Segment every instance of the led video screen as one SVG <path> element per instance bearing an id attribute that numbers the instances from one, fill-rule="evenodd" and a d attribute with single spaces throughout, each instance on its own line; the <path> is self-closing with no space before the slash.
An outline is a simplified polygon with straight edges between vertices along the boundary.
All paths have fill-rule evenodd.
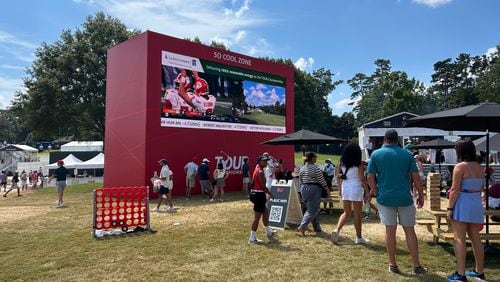
<path id="1" fill-rule="evenodd" d="M 286 89 L 286 82 L 284 77 L 244 68 L 236 67 L 163 50 L 162 54 L 161 87 L 161 127 L 193 128 L 256 132 L 285 133 L 286 109 L 285 105 Z M 214 52 L 214 57 L 231 55 Z M 230 61 L 234 58 L 223 58 Z M 247 62 L 243 61 L 239 64 L 243 65 Z"/>

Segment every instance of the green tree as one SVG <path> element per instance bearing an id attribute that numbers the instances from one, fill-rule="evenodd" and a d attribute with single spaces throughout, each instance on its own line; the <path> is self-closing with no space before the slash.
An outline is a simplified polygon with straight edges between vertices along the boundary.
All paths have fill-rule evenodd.
<path id="1" fill-rule="evenodd" d="M 20 143 L 24 143 L 27 139 L 28 133 L 27 129 L 22 126 L 19 119 L 18 115 L 13 108 L 8 109 L 0 110 L 0 128 L 3 128 L 0 131 L 0 143 L 6 142 L 12 144 Z"/>
<path id="2" fill-rule="evenodd" d="M 35 139 L 56 138 L 62 136 L 74 136 L 79 139 L 102 140 L 104 135 L 104 125 L 105 103 L 107 50 L 137 34 L 139 31 L 128 31 L 125 24 L 100 12 L 87 18 L 82 27 L 74 32 L 64 29 L 59 40 L 52 44 L 43 43 L 35 52 L 36 59 L 28 70 L 24 82 L 27 89 L 26 93 L 18 93 L 13 103 L 13 107 L 19 114 L 23 125 L 31 131 Z"/>
<path id="3" fill-rule="evenodd" d="M 324 124 L 327 124 L 328 120 L 332 113 L 327 101 L 328 95 L 335 89 L 338 84 L 343 82 L 340 80 L 334 81 L 332 71 L 322 68 L 321 68 L 310 73 L 307 73 L 299 69 L 295 69 L 295 103 L 294 107 L 295 115 L 295 130 L 306 129 L 319 132 L 324 132 Z"/>
<path id="4" fill-rule="evenodd" d="M 375 61 L 376 69 L 374 73 L 369 76 L 362 73 L 357 74 L 347 82 L 353 90 L 351 97 L 352 100 L 357 102 L 352 112 L 356 113 L 356 126 L 360 126 L 365 123 L 404 111 L 416 113 L 422 113 L 425 103 L 425 88 L 423 83 L 413 78 L 410 79 L 406 73 L 402 71 L 392 71 L 390 61 L 385 59 L 379 59 Z"/>
<path id="5" fill-rule="evenodd" d="M 480 74 L 477 80 L 477 84 L 474 90 L 477 96 L 480 101 L 488 101 L 500 103 L 500 52 L 500 45 L 498 45 L 496 52 L 489 58 L 484 57 L 484 61 L 486 65 L 484 72 Z"/>
<path id="6" fill-rule="evenodd" d="M 476 78 L 483 73 L 488 64 L 484 57 L 474 56 L 463 53 L 453 60 L 450 58 L 434 63 L 434 69 L 435 73 L 432 76 L 432 85 L 428 88 L 428 93 L 435 97 L 435 101 L 437 102 L 438 110 L 444 110 L 479 103 L 479 98 L 475 90 L 476 84 Z"/>

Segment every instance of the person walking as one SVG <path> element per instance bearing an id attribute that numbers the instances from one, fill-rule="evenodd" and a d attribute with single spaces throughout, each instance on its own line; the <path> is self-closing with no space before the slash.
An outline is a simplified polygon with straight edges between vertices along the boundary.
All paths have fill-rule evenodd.
<path id="1" fill-rule="evenodd" d="M 354 210 L 354 224 L 357 237 L 355 241 L 356 244 L 365 244 L 369 241 L 362 236 L 362 214 L 363 200 L 367 200 L 369 196 L 369 192 L 364 174 L 364 167 L 361 158 L 362 153 L 360 146 L 350 142 L 345 148 L 341 157 L 338 174 L 339 194 L 343 202 L 343 212 L 338 221 L 336 228 L 332 233 L 331 240 L 335 245 L 337 243 L 340 231 Z"/>
<path id="2" fill-rule="evenodd" d="M 215 201 L 218 194 L 220 192 L 219 200 L 222 202 L 224 201 L 224 193 L 225 181 L 228 177 L 229 175 L 225 169 L 224 170 L 223 163 L 219 162 L 215 171 L 214 169 L 213 178 L 215 183 L 214 188 L 213 196 L 211 200 L 210 199 L 211 202 Z"/>
<path id="3" fill-rule="evenodd" d="M 466 141 L 459 141 L 456 145 L 456 152 L 458 163 L 453 170 L 452 185 L 449 191 L 449 202 L 447 210 L 447 217 L 453 226 L 455 255 L 456 259 L 456 272 L 448 276 L 448 281 L 467 281 L 467 276 L 485 281 L 485 276 L 483 271 L 484 265 L 484 249 L 479 235 L 480 227 L 484 220 L 484 209 L 481 194 L 484 190 L 484 183 L 483 169 L 477 159 L 476 149 L 472 141 L 468 140 Z M 475 262 L 475 268 L 471 271 L 465 271 L 466 261 L 466 233 L 471 240 Z"/>
<path id="4" fill-rule="evenodd" d="M 205 198 L 207 194 L 209 198 L 211 198 L 212 190 L 212 184 L 210 180 L 210 169 L 208 165 L 209 161 L 206 157 L 202 161 L 202 162 L 198 168 L 198 172 L 199 176 L 202 195 L 202 200 L 205 201 Z"/>
<path id="5" fill-rule="evenodd" d="M 58 167 L 54 172 L 48 179 L 49 184 L 54 177 L 56 178 L 56 190 L 58 197 L 57 204 L 56 208 L 63 208 L 64 206 L 63 200 L 64 192 L 66 185 L 66 179 L 69 172 L 64 166 L 64 161 L 62 160 L 58 160 L 57 163 Z"/>
<path id="6" fill-rule="evenodd" d="M 192 189 L 195 185 L 196 175 L 198 170 L 198 166 L 196 163 L 197 158 L 193 157 L 191 161 L 187 163 L 184 167 L 184 169 L 186 176 L 186 190 L 185 199 L 187 200 L 191 200 L 191 191 Z"/>
<path id="7" fill-rule="evenodd" d="M 157 162 L 162 166 L 160 173 L 159 178 L 161 181 L 160 189 L 159 194 L 160 192 L 160 197 L 156 209 L 155 207 L 155 211 L 160 211 L 161 203 L 162 205 L 163 200 L 165 200 L 165 207 L 164 207 L 167 212 L 169 212 L 173 210 L 173 206 L 172 201 L 170 196 L 169 198 L 169 193 L 171 193 L 170 188 L 171 188 L 169 185 L 172 180 L 172 175 L 166 159 L 162 159 Z"/>
<path id="8" fill-rule="evenodd" d="M 257 165 L 253 174 L 252 179 L 253 183 L 253 187 L 250 193 L 250 201 L 254 204 L 253 208 L 254 216 L 251 227 L 250 237 L 248 241 L 249 244 L 259 244 L 263 242 L 263 241 L 257 238 L 256 235 L 260 218 L 262 218 L 262 222 L 266 231 L 266 234 L 269 239 L 272 239 L 275 235 L 275 231 L 269 227 L 269 220 L 268 209 L 266 204 L 267 200 L 266 194 L 268 194 L 272 200 L 274 196 L 266 185 L 266 181 L 264 173 L 264 168 L 267 167 L 267 162 L 270 158 L 265 156 L 260 156 L 257 161 Z"/>
<path id="9" fill-rule="evenodd" d="M 3 196 L 3 197 L 7 197 L 7 194 L 15 188 L 17 189 L 18 198 L 19 197 L 21 197 L 19 183 L 19 173 L 16 171 L 14 174 L 12 179 L 12 183 L 10 189 L 5 192 Z"/>
<path id="10" fill-rule="evenodd" d="M 250 169 L 248 163 L 248 158 L 246 157 L 243 158 L 242 173 L 242 188 L 243 196 L 244 194 L 247 198 L 249 195 L 248 186 L 250 182 Z"/>
<path id="11" fill-rule="evenodd" d="M 306 155 L 305 165 L 301 167 L 299 174 L 299 181 L 301 188 L 301 193 L 306 209 L 302 221 L 296 231 L 302 236 L 305 236 L 305 232 L 308 225 L 312 223 L 314 231 L 319 234 L 323 231 L 320 226 L 319 217 L 321 197 L 322 190 L 325 190 L 329 196 L 329 190 L 321 169 L 315 164 L 317 160 L 317 155 L 313 152 L 307 152 Z"/>
<path id="12" fill-rule="evenodd" d="M 38 182 L 38 173 L 36 170 L 32 172 L 30 177 L 32 184 L 32 188 L 35 189 L 37 188 Z"/>
<path id="13" fill-rule="evenodd" d="M 27 191 L 28 189 L 28 175 L 24 169 L 21 173 L 20 178 L 21 191 Z"/>
<path id="14" fill-rule="evenodd" d="M 6 172 L 2 170 L 0 174 L 0 191 L 2 187 L 3 189 L 4 187 L 4 192 L 8 191 L 7 190 L 7 176 Z"/>
<path id="15" fill-rule="evenodd" d="M 327 176 L 326 181 L 329 189 L 330 189 L 331 192 L 333 188 L 333 181 L 335 174 L 336 167 L 335 166 L 332 162 L 331 159 L 326 159 L 325 161 L 325 165 L 323 169 L 323 171 Z"/>
<path id="16" fill-rule="evenodd" d="M 398 141 L 399 137 L 396 130 L 391 129 L 386 131 L 384 138 L 384 144 L 381 149 L 376 150 L 372 153 L 368 167 L 368 183 L 370 187 L 370 196 L 376 196 L 381 223 L 385 225 L 386 233 L 385 238 L 389 261 L 389 271 L 393 273 L 400 273 L 399 269 L 396 262 L 396 233 L 398 221 L 403 227 L 408 248 L 412 257 L 413 267 L 412 274 L 419 274 L 426 273 L 427 269 L 421 266 L 419 258 L 417 237 L 414 229 L 416 212 L 411 191 L 411 186 L 413 182 L 418 194 L 416 201 L 417 208 L 421 208 L 424 203 L 423 190 L 416 164 L 411 153 L 399 146 Z"/>

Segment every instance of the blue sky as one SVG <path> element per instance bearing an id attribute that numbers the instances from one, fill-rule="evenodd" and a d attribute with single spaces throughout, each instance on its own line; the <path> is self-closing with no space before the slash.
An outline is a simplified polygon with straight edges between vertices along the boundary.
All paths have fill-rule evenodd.
<path id="1" fill-rule="evenodd" d="M 346 81 L 359 72 L 370 74 L 374 71 L 374 61 L 379 58 L 391 59 L 393 70 L 401 70 L 429 85 L 434 63 L 447 58 L 454 58 L 461 53 L 480 55 L 490 52 L 500 43 L 500 0 L 323 0 L 311 1 L 295 0 L 279 1 L 257 0 L 198 0 L 194 1 L 166 0 L 31 0 L 12 1 L 3 1 L 0 13 L 0 108 L 7 108 L 16 89 L 22 89 L 22 80 L 25 68 L 31 65 L 36 48 L 43 42 L 52 43 L 58 40 L 63 29 L 74 30 L 81 26 L 87 16 L 100 11 L 119 19 L 131 28 L 154 31 L 181 38 L 198 36 L 204 43 L 213 40 L 223 42 L 233 51 L 256 57 L 264 56 L 290 59 L 299 67 L 309 72 L 322 67 L 329 69 L 335 74 L 335 78 Z M 334 114 L 339 115 L 352 109 L 348 105 L 351 90 L 347 84 L 343 84 L 330 94 L 328 100 Z"/>
<path id="2" fill-rule="evenodd" d="M 248 104 L 252 106 L 258 106 L 275 105 L 276 101 L 283 105 L 285 102 L 285 88 L 251 81 L 243 81 L 243 87 L 244 91 L 245 99 Z"/>

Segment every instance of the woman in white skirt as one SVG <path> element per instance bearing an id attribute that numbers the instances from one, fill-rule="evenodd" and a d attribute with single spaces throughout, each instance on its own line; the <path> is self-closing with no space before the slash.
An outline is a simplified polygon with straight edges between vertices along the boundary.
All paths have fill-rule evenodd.
<path id="1" fill-rule="evenodd" d="M 337 179 L 339 190 L 339 195 L 342 199 L 344 212 L 339 218 L 336 229 L 332 232 L 331 241 L 335 244 L 337 243 L 340 231 L 354 210 L 354 224 L 357 237 L 355 241 L 356 244 L 364 244 L 368 242 L 368 240 L 362 236 L 362 230 L 361 225 L 363 200 L 367 201 L 368 192 L 368 188 L 364 174 L 364 167 L 361 160 L 361 150 L 359 146 L 353 143 L 349 143 L 345 148 L 341 158 L 339 166 L 337 166 Z"/>

